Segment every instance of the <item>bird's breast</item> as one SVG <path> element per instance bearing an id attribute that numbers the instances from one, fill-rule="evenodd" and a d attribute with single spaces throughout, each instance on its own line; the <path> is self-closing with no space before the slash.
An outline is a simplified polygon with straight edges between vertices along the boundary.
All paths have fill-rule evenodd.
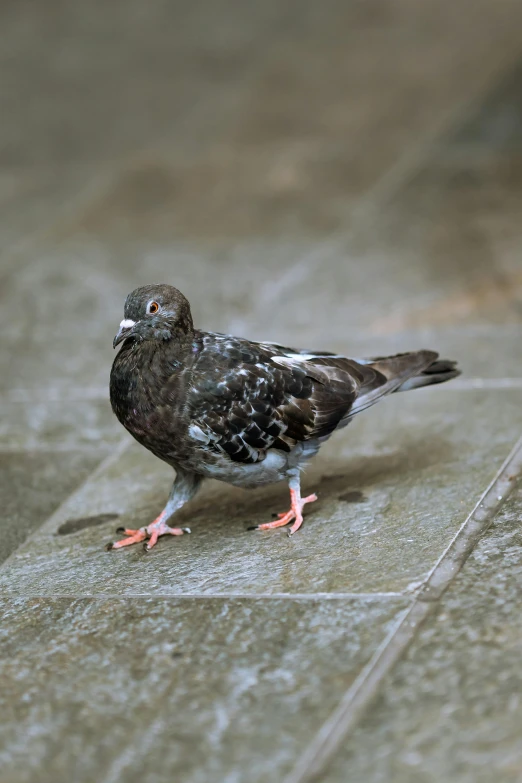
<path id="1" fill-rule="evenodd" d="M 178 373 L 171 363 L 168 372 L 155 360 L 155 356 L 129 350 L 124 346 L 116 358 L 112 368 L 110 382 L 110 396 L 112 408 L 118 419 L 134 438 L 160 458 L 170 463 L 184 457 L 183 451 L 184 435 L 187 426 L 182 415 L 182 390 L 183 382 L 182 373 Z"/>
<path id="2" fill-rule="evenodd" d="M 148 419 L 152 411 L 152 407 L 145 389 L 140 388 L 139 374 L 131 371 L 126 372 L 119 368 L 113 366 L 110 385 L 110 397 L 112 409 L 119 420 L 133 435 L 137 436 L 146 433 Z"/>

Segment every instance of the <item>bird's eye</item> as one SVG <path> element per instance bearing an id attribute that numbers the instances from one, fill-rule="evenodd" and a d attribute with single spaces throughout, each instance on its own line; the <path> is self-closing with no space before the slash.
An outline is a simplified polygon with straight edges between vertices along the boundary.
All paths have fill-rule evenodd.
<path id="1" fill-rule="evenodd" d="M 149 314 L 153 314 L 157 313 L 159 309 L 159 305 L 157 302 L 153 301 L 148 304 L 147 311 Z"/>

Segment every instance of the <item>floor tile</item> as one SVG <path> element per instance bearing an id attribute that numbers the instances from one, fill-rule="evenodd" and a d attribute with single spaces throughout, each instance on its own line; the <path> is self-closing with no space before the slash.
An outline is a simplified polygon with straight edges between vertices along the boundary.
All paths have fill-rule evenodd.
<path id="1" fill-rule="evenodd" d="M 76 400 L 42 401 L 37 398 L 27 402 L 0 402 L 0 450 L 39 450 L 58 451 L 83 450 L 102 451 L 112 445 L 119 443 L 124 435 L 124 431 L 111 410 L 109 400 Z"/>
<path id="2" fill-rule="evenodd" d="M 0 451 L 1 474 L 0 499 L 2 510 L 2 518 L 0 524 L 0 562 L 8 557 L 33 531 L 37 529 L 68 495 L 80 485 L 103 457 L 103 452 L 98 451 L 90 454 L 70 452 L 6 453 Z"/>
<path id="3" fill-rule="evenodd" d="M 3 778 L 10 783 L 28 783 L 38 777 L 39 783 L 87 783 L 116 780 L 160 782 L 169 779 L 195 783 L 211 780 L 260 781 L 281 779 L 405 608 L 405 600 L 302 601 L 143 599 L 108 599 L 18 599 L 5 607 L 0 626 L 2 692 L 0 696 L 1 756 Z"/>
<path id="4" fill-rule="evenodd" d="M 454 783 L 518 783 L 522 764 L 520 737 L 522 722 L 520 652 L 522 641 L 522 624 L 516 607 L 520 605 L 522 565 L 520 522 L 522 510 L 522 493 L 519 489 L 508 501 L 491 528 L 479 543 L 434 615 L 428 620 L 408 653 L 385 683 L 381 695 L 362 724 L 347 741 L 327 774 L 321 779 L 328 783 L 344 783 L 347 778 L 375 783 L 431 783 L 450 780 Z"/>
<path id="5" fill-rule="evenodd" d="M 451 136 L 449 144 L 442 142 L 440 153 L 446 156 L 451 153 L 453 156 L 460 155 L 464 158 L 468 158 L 472 155 L 489 155 L 510 152 L 522 153 L 522 102 L 520 98 L 520 88 L 522 80 L 522 62 L 519 62 L 500 84 L 495 86 L 476 109 Z"/>

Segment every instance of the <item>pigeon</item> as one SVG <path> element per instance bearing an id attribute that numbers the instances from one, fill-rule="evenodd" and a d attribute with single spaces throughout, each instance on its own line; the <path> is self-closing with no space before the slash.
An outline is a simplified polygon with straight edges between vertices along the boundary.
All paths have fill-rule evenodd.
<path id="1" fill-rule="evenodd" d="M 122 344 L 111 369 L 110 396 L 112 409 L 123 426 L 142 445 L 176 470 L 176 476 L 165 508 L 151 524 L 137 529 L 119 528 L 125 537 L 106 546 L 113 550 L 140 542 L 149 551 L 163 534 L 178 536 L 191 530 L 167 525 L 172 515 L 194 496 L 206 477 L 244 488 L 252 488 L 286 479 L 290 492 L 290 509 L 273 520 L 254 527 L 263 531 L 291 524 L 289 536 L 302 526 L 304 506 L 317 500 L 316 494 L 301 497 L 300 475 L 309 460 L 316 455 L 323 443 L 336 431 L 388 394 L 444 382 L 460 375 L 454 361 L 439 359 L 436 351 L 422 350 L 386 357 L 354 359 L 335 353 L 288 348 L 272 342 L 257 342 L 229 335 L 194 329 L 189 302 L 178 289 L 164 284 L 139 287 L 126 297 L 123 320 L 113 341 L 114 348 Z"/>

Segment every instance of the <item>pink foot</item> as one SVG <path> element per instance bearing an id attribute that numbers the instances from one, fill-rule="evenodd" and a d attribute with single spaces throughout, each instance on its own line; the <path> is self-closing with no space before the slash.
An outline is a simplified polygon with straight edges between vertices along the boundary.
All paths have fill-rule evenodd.
<path id="1" fill-rule="evenodd" d="M 109 543 L 106 547 L 107 551 L 122 548 L 149 539 L 144 545 L 144 549 L 148 551 L 154 547 L 159 537 L 163 535 L 173 535 L 177 536 L 192 532 L 187 528 L 172 528 L 167 525 L 164 520 L 163 515 L 160 515 L 156 520 L 147 526 L 136 530 L 132 529 L 120 528 L 116 532 L 123 532 L 127 538 L 114 542 Z"/>
<path id="2" fill-rule="evenodd" d="M 294 523 L 288 532 L 289 536 L 293 535 L 301 526 L 303 521 L 302 511 L 305 504 L 313 502 L 317 500 L 317 494 L 310 495 L 305 498 L 300 498 L 299 494 L 294 490 L 290 490 L 291 500 L 291 509 L 287 512 L 279 514 L 278 519 L 271 522 L 265 523 L 255 526 L 250 529 L 263 530 L 267 530 L 285 526 L 295 519 Z"/>

